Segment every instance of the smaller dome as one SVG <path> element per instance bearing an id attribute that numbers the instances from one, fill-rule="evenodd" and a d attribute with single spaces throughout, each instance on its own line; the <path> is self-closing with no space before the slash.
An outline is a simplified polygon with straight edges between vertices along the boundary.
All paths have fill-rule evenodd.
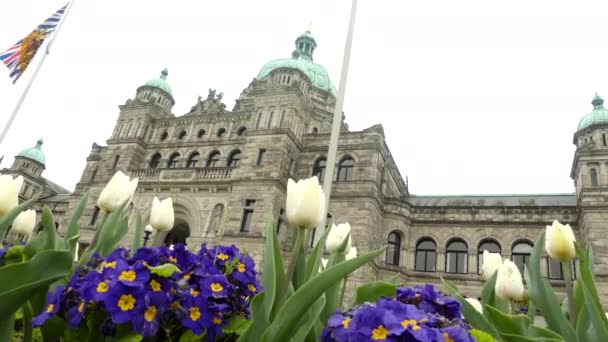
<path id="1" fill-rule="evenodd" d="M 172 89 L 168 82 L 167 83 L 166 78 L 168 75 L 168 70 L 165 68 L 161 73 L 161 74 L 158 78 L 150 80 L 143 85 L 148 86 L 149 86 L 158 88 L 164 91 L 170 95 L 173 96 Z"/>
<path id="2" fill-rule="evenodd" d="M 37 142 L 36 146 L 28 148 L 26 148 L 20 151 L 17 155 L 17 157 L 22 157 L 30 159 L 39 163 L 43 165 L 45 165 L 45 156 L 41 149 L 42 143 L 43 145 L 43 140 L 39 139 Z"/>
<path id="3" fill-rule="evenodd" d="M 591 103 L 592 103 L 594 107 L 593 111 L 583 117 L 579 122 L 577 130 L 578 131 L 582 130 L 595 124 L 608 124 L 608 111 L 603 106 L 604 101 L 596 92 L 596 94 Z"/>

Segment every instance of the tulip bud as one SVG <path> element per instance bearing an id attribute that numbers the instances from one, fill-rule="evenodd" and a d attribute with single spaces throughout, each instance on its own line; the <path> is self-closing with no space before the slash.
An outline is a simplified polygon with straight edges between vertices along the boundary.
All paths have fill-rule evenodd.
<path id="1" fill-rule="evenodd" d="M 551 226 L 546 226 L 546 234 L 545 245 L 547 254 L 552 258 L 561 262 L 569 261 L 575 258 L 576 254 L 574 242 L 576 241 L 572 229 L 569 225 L 562 225 L 556 219 Z"/>
<path id="2" fill-rule="evenodd" d="M 357 257 L 357 248 L 352 246 L 345 256 L 345 260 L 347 261 L 352 259 L 356 257 Z"/>
<path id="3" fill-rule="evenodd" d="M 332 254 L 338 252 L 340 248 L 348 236 L 347 244 L 342 252 L 347 252 L 351 249 L 352 242 L 350 234 L 351 230 L 349 223 L 344 223 L 337 225 L 333 225 L 327 237 L 326 244 L 326 248 L 328 252 Z"/>
<path id="4" fill-rule="evenodd" d="M 521 274 L 518 268 L 511 260 L 505 259 L 502 265 L 499 267 L 495 287 L 495 294 L 502 299 L 512 301 L 518 301 L 524 299 L 524 288 Z"/>
<path id="5" fill-rule="evenodd" d="M 19 176 L 13 179 L 13 177 L 9 175 L 0 175 L 0 217 L 4 216 L 7 213 L 18 205 L 18 197 L 23 181 L 23 177 Z"/>
<path id="6" fill-rule="evenodd" d="M 35 226 L 36 218 L 36 212 L 31 209 L 22 212 L 14 219 L 11 230 L 14 234 L 18 234 L 28 236 L 32 233 Z"/>
<path id="7" fill-rule="evenodd" d="M 325 211 L 325 196 L 316 176 L 304 180 L 300 180 L 296 183 L 291 179 L 288 180 L 286 205 L 286 215 L 289 223 L 305 229 L 311 229 L 319 225 L 323 218 Z"/>
<path id="8" fill-rule="evenodd" d="M 483 313 L 483 307 L 482 305 L 477 299 L 473 298 L 466 298 L 466 299 L 479 313 Z"/>
<path id="9" fill-rule="evenodd" d="M 482 273 L 485 280 L 489 280 L 494 274 L 502 264 L 502 258 L 500 253 L 492 253 L 485 250 L 483 252 L 483 256 Z"/>
<path id="10" fill-rule="evenodd" d="M 131 199 L 138 184 L 138 179 L 136 178 L 132 180 L 126 175 L 119 170 L 112 178 L 101 192 L 97 202 L 98 206 L 108 213 L 114 212 Z"/>
<path id="11" fill-rule="evenodd" d="M 323 270 L 327 268 L 328 260 L 329 259 L 323 258 L 321 260 L 321 265 L 319 267 L 318 273 L 319 271 L 319 273 L 323 271 Z"/>
<path id="12" fill-rule="evenodd" d="M 174 212 L 173 208 L 172 199 L 169 197 L 161 201 L 156 197 L 154 197 L 151 209 L 150 218 L 149 224 L 155 229 L 159 231 L 168 231 L 172 229 L 174 224 Z"/>

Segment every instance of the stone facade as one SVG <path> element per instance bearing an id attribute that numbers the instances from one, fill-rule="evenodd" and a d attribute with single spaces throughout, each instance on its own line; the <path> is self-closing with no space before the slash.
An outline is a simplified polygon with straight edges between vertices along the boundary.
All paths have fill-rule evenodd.
<path id="1" fill-rule="evenodd" d="M 139 179 L 139 187 L 133 199 L 132 210 L 141 213 L 146 221 L 153 197 L 173 197 L 177 225 L 167 239 L 171 242 L 184 241 L 191 246 L 218 242 L 217 231 L 223 226 L 222 243 L 233 243 L 250 252 L 259 262 L 263 252 L 265 222 L 270 215 L 277 226 L 284 251 L 288 252 L 293 236 L 288 230 L 283 217 L 288 178 L 300 179 L 323 173 L 336 99 L 331 84 L 323 89 L 316 86 L 323 75 L 307 73 L 304 60 L 292 65 L 282 59 L 279 67 L 271 70 L 264 68 L 264 78 L 254 78 L 242 92 L 231 111 L 223 102 L 223 94 L 210 89 L 206 98 L 200 97 L 188 113 L 177 117 L 171 111 L 175 102 L 166 80 L 167 70 L 157 79 L 139 87 L 134 98 L 119 106 L 120 112 L 115 128 L 104 146 L 93 144 L 80 180 L 69 197 L 57 193 L 49 198 L 59 200 L 58 213 L 69 215 L 85 191 L 89 191 L 89 204 L 82 218 L 81 244 L 87 245 L 92 238 L 99 212 L 95 205 L 99 193 L 115 172 L 119 170 Z M 417 196 L 410 193 L 386 143 L 382 126 L 375 125 L 361 131 L 350 131 L 343 121 L 329 211 L 336 222 L 349 222 L 353 229 L 353 244 L 361 253 L 390 243 L 387 253 L 349 278 L 351 287 L 365 281 L 398 275 L 406 284 L 439 283 L 441 277 L 451 279 L 469 295 L 477 297 L 483 282 L 478 271 L 480 250 L 491 244 L 506 257 L 514 257 L 522 265 L 530 248 L 543 229 L 555 219 L 572 225 L 579 241 L 591 241 L 596 251 L 596 269 L 602 297 L 608 298 L 606 282 L 608 275 L 608 209 L 605 191 L 608 184 L 608 148 L 602 140 L 606 126 L 593 125 L 575 134 L 576 151 L 572 171 L 577 193 L 549 195 Z M 556 287 L 562 290 L 561 272 L 547 261 L 542 268 Z M 298 37 L 296 49 L 308 53 L 312 64 L 312 47 L 299 44 L 313 39 L 309 32 L 305 38 Z M 2 173 L 27 175 L 19 158 L 10 169 L 3 169 Z M 595 180 L 588 177 L 591 167 L 595 170 Z M 137 237 L 129 235 L 123 243 Z"/>

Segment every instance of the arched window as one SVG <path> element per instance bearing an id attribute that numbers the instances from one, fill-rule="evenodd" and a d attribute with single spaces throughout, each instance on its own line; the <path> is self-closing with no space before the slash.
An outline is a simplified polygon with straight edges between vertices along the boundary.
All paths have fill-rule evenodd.
<path id="1" fill-rule="evenodd" d="M 219 128 L 217 132 L 217 137 L 223 137 L 225 134 L 226 133 L 226 129 L 224 128 Z"/>
<path id="2" fill-rule="evenodd" d="M 593 187 L 597 187 L 598 185 L 598 176 L 597 171 L 595 168 L 591 168 L 590 171 L 591 186 Z"/>
<path id="3" fill-rule="evenodd" d="M 244 136 L 246 132 L 247 128 L 243 126 L 243 127 L 238 128 L 237 132 L 237 136 Z"/>
<path id="4" fill-rule="evenodd" d="M 203 129 L 199 129 L 199 131 L 197 133 L 197 138 L 199 138 L 199 139 L 203 137 L 205 135 L 206 131 Z"/>
<path id="5" fill-rule="evenodd" d="M 221 223 L 224 210 L 224 205 L 220 203 L 216 204 L 212 212 L 211 217 L 208 228 L 208 231 L 212 232 L 216 232 L 219 230 Z"/>
<path id="6" fill-rule="evenodd" d="M 529 261 L 533 246 L 530 242 L 525 241 L 523 242 L 519 242 L 513 245 L 512 250 L 512 259 L 519 269 L 522 274 L 524 273 L 524 265 L 527 265 Z"/>
<path id="7" fill-rule="evenodd" d="M 209 156 L 206 166 L 209 167 L 218 167 L 219 165 L 220 156 L 220 152 L 216 151 L 213 151 Z"/>
<path id="8" fill-rule="evenodd" d="M 150 161 L 149 166 L 151 169 L 155 169 L 158 168 L 159 165 L 161 160 L 161 156 L 160 153 L 157 153 L 153 155 Z"/>
<path id="9" fill-rule="evenodd" d="M 495 241 L 493 240 L 483 240 L 479 245 L 478 249 L 477 268 L 477 273 L 480 273 L 481 268 L 483 264 L 483 251 L 486 250 L 489 252 L 494 253 L 501 253 L 501 248 L 499 244 Z"/>
<path id="10" fill-rule="evenodd" d="M 343 158 L 338 167 L 338 175 L 337 180 L 338 182 L 343 181 L 351 181 L 353 177 L 354 164 L 354 160 L 352 157 L 348 156 L 344 158 Z"/>
<path id="11" fill-rule="evenodd" d="M 176 168 L 179 166 L 179 162 L 180 154 L 176 152 L 172 154 L 168 161 L 167 166 L 169 168 Z"/>
<path id="12" fill-rule="evenodd" d="M 312 175 L 317 177 L 319 182 L 322 183 L 324 179 L 325 172 L 326 166 L 326 158 L 324 157 L 320 157 L 322 158 L 317 159 L 315 163 L 314 163 Z"/>
<path id="13" fill-rule="evenodd" d="M 229 167 L 238 167 L 240 163 L 241 153 L 241 151 L 237 150 L 233 152 L 230 154 L 227 165 Z"/>
<path id="14" fill-rule="evenodd" d="M 197 152 L 193 152 L 188 159 L 187 166 L 189 168 L 196 168 L 200 159 L 200 154 Z"/>
<path id="15" fill-rule="evenodd" d="M 318 134 L 318 128 L 314 127 L 312 131 L 312 134 Z"/>
<path id="16" fill-rule="evenodd" d="M 397 232 L 391 232 L 388 236 L 388 248 L 386 252 L 386 263 L 395 266 L 399 266 L 400 259 L 401 239 L 401 235 Z"/>
<path id="17" fill-rule="evenodd" d="M 468 249 L 467 245 L 464 241 L 460 240 L 454 240 L 447 244 L 446 253 L 446 272 L 451 273 L 467 273 L 468 255 Z"/>
<path id="18" fill-rule="evenodd" d="M 186 136 L 187 134 L 185 130 L 182 130 L 178 135 L 178 139 L 181 140 L 183 140 Z"/>
<path id="19" fill-rule="evenodd" d="M 160 139 L 161 141 L 165 141 L 167 139 L 168 135 L 168 134 L 165 130 L 162 134 L 161 132 Z"/>
<path id="20" fill-rule="evenodd" d="M 415 264 L 415 271 L 431 272 L 435 272 L 436 258 L 436 245 L 434 241 L 428 238 L 426 238 L 419 241 L 416 247 Z"/>

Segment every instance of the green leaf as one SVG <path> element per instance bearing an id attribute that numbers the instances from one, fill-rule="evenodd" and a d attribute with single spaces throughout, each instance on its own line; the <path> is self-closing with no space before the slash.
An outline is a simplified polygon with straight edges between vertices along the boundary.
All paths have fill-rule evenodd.
<path id="1" fill-rule="evenodd" d="M 321 296 L 332 286 L 341 281 L 344 277 L 382 253 L 385 249 L 384 247 L 375 251 L 364 254 L 352 259 L 328 268 L 311 279 L 296 291 L 285 303 L 276 315 L 275 319 L 267 329 L 262 338 L 263 341 L 284 341 L 288 340 L 290 335 L 295 329 L 299 320 L 302 316 L 313 304 Z"/>
<path id="2" fill-rule="evenodd" d="M 25 247 L 21 245 L 16 245 L 7 249 L 7 250 L 3 258 L 4 263 L 8 265 L 9 264 L 19 263 L 24 261 L 24 251 Z"/>
<path id="3" fill-rule="evenodd" d="M 486 305 L 489 305 L 503 312 L 508 311 L 510 306 L 508 302 L 496 296 L 495 291 L 495 286 L 498 272 L 494 272 L 491 278 L 487 281 L 482 290 L 481 298 L 481 302 Z"/>
<path id="4" fill-rule="evenodd" d="M 528 285 L 530 297 L 535 303 L 541 311 L 549 329 L 550 329 L 564 337 L 568 341 L 578 341 L 578 336 L 566 318 L 561 312 L 560 304 L 550 284 L 542 275 L 540 268 L 541 259 L 545 249 L 545 231 L 543 231 L 534 245 L 529 264 L 529 271 L 530 283 Z"/>
<path id="5" fill-rule="evenodd" d="M 529 337 L 520 335 L 510 334 L 504 334 L 503 336 L 507 341 L 520 342 L 562 342 L 565 340 L 563 339 L 557 339 L 542 337 Z"/>
<path id="6" fill-rule="evenodd" d="M 269 322 L 279 308 L 274 306 L 283 299 L 277 297 L 277 291 L 282 292 L 278 288 L 284 286 L 286 276 L 284 270 L 283 261 L 276 233 L 272 221 L 272 217 L 269 212 L 266 223 L 265 240 L 265 247 L 263 275 L 262 281 L 265 293 L 263 303 L 264 308 L 258 311 L 263 312 L 265 316 L 264 321 Z"/>
<path id="7" fill-rule="evenodd" d="M 503 341 L 500 333 L 488 319 L 474 308 L 459 292 L 456 286 L 447 279 L 441 278 L 442 281 L 449 293 L 457 299 L 459 300 L 462 306 L 462 313 L 465 318 L 470 325 L 476 329 L 488 332 L 490 334 L 498 341 Z"/>
<path id="8" fill-rule="evenodd" d="M 299 250 L 298 255 L 294 257 L 296 257 L 296 262 L 294 271 L 292 279 L 292 284 L 295 290 L 307 281 L 306 268 L 306 255 L 305 246 L 301 247 Z"/>
<path id="9" fill-rule="evenodd" d="M 88 190 L 82 197 L 77 206 L 76 206 L 68 224 L 67 227 L 64 238 L 67 243 L 75 237 L 79 235 L 80 227 L 79 222 L 88 201 Z"/>
<path id="10" fill-rule="evenodd" d="M 28 300 L 36 291 L 46 288 L 56 280 L 71 274 L 72 262 L 72 257 L 69 250 L 61 251 L 48 250 L 37 253 L 30 261 L 22 263 L 7 265 L 0 268 L 0 303 L 0 320 L 5 319 L 12 314 Z"/>
<path id="11" fill-rule="evenodd" d="M 334 313 L 339 307 L 340 303 L 341 287 L 344 286 L 343 281 L 339 281 L 325 291 L 326 303 L 324 308 L 321 314 L 320 318 L 322 322 L 326 322 Z M 339 252 L 330 255 L 327 265 L 327 269 L 328 269 L 345 261 L 345 252 Z M 322 271 L 325 272 L 326 270 Z"/>
<path id="12" fill-rule="evenodd" d="M 586 251 L 581 250 L 579 246 L 576 246 L 580 266 L 579 269 L 579 280 L 583 295 L 586 309 L 590 312 L 584 316 L 588 319 L 590 327 L 587 334 L 587 339 L 597 341 L 608 341 L 608 321 L 602 308 L 600 302 L 595 286 L 595 282 L 592 269 L 593 265 L 593 259 L 591 247 L 588 245 Z M 579 336 L 583 333 L 584 332 L 579 332 Z"/>
<path id="13" fill-rule="evenodd" d="M 82 324 L 75 329 L 68 329 L 66 328 L 64 332 L 63 339 L 64 342 L 78 342 L 87 341 L 89 333 L 88 328 L 86 325 Z"/>
<path id="14" fill-rule="evenodd" d="M 15 319 L 14 315 L 10 315 L 10 316 L 3 319 L 0 319 L 0 342 L 10 342 L 12 339 L 14 328 Z"/>
<path id="15" fill-rule="evenodd" d="M 201 342 L 206 339 L 205 338 L 205 333 L 204 333 L 200 335 L 196 335 L 190 330 L 186 330 L 180 335 L 179 342 Z"/>
<path id="16" fill-rule="evenodd" d="M 242 335 L 247 328 L 250 322 L 251 321 L 242 316 L 231 316 L 227 321 L 227 325 L 222 327 L 222 331 L 226 334 L 231 334 Z"/>
<path id="17" fill-rule="evenodd" d="M 266 288 L 263 291 L 259 293 L 252 299 L 251 304 L 251 315 L 252 319 L 245 330 L 243 334 L 239 336 L 238 342 L 259 342 L 262 335 L 269 324 L 268 317 L 264 311 L 265 310 L 264 301 L 264 297 L 266 292 Z"/>
<path id="18" fill-rule="evenodd" d="M 307 260 L 306 267 L 306 273 L 307 277 L 305 281 L 311 278 L 318 273 L 318 272 L 325 249 L 326 240 L 330 229 L 325 229 L 325 231 L 316 244 Z"/>
<path id="19" fill-rule="evenodd" d="M 23 341 L 26 342 L 32 342 L 32 337 L 33 332 L 32 321 L 33 317 L 32 308 L 29 302 L 27 302 L 22 306 L 23 314 L 23 327 L 24 337 Z"/>
<path id="20" fill-rule="evenodd" d="M 545 328 L 533 325 L 529 325 L 527 333 L 526 335 L 530 337 L 544 337 L 559 340 L 563 340 L 563 338 L 558 334 L 553 331 L 550 330 Z"/>
<path id="21" fill-rule="evenodd" d="M 383 281 L 377 281 L 368 283 L 358 287 L 356 290 L 353 306 L 367 302 L 374 302 L 378 300 L 381 296 L 390 297 L 394 297 L 398 286 L 396 284 Z"/>
<path id="22" fill-rule="evenodd" d="M 134 253 L 141 247 L 142 239 L 143 227 L 143 223 L 142 218 L 140 213 L 137 213 L 136 218 L 135 230 L 132 245 L 132 252 Z"/>
<path id="23" fill-rule="evenodd" d="M 470 329 L 470 334 L 474 337 L 477 342 L 496 342 L 496 340 L 489 334 L 480 330 L 475 329 L 471 330 Z"/>
<path id="24" fill-rule="evenodd" d="M 132 325 L 129 323 L 125 324 L 122 324 L 117 327 L 116 337 L 115 335 L 112 339 L 112 341 L 121 342 L 139 342 L 143 340 L 143 336 L 137 333 L 132 330 Z"/>
<path id="25" fill-rule="evenodd" d="M 151 274 L 155 274 L 161 277 L 167 278 L 171 276 L 172 274 L 176 272 L 181 273 L 181 271 L 178 266 L 175 265 L 171 263 L 167 263 L 162 265 L 152 267 L 150 266 L 146 266 L 150 271 Z"/>
<path id="26" fill-rule="evenodd" d="M 307 311 L 304 317 L 299 321 L 298 326 L 297 332 L 292 336 L 292 341 L 302 341 L 306 340 L 311 330 L 313 330 L 314 325 L 317 321 L 320 314 L 325 305 L 325 297 L 321 296 L 313 305 L 311 309 Z"/>
<path id="27" fill-rule="evenodd" d="M 43 324 L 40 328 L 45 341 L 58 341 L 65 333 L 65 331 L 69 330 L 65 321 L 57 316 L 53 316 Z M 79 342 L 85 340 L 73 340 Z"/>
<path id="28" fill-rule="evenodd" d="M 535 322 L 536 310 L 536 305 L 533 300 L 528 300 L 527 302 L 528 310 L 527 315 L 531 322 Z M 528 268 L 525 264 L 524 267 L 524 275 L 523 273 L 524 279 L 526 284 L 531 284 L 531 282 Z"/>
<path id="29" fill-rule="evenodd" d="M 24 250 L 24 254 L 27 260 L 31 259 L 34 255 L 40 251 L 47 250 L 60 249 L 62 248 L 57 248 L 57 238 L 55 222 L 51 210 L 46 206 L 44 206 L 42 211 L 41 220 L 42 230 L 37 233 L 27 244 Z"/>
<path id="30" fill-rule="evenodd" d="M 102 324 L 106 317 L 106 314 L 98 310 L 94 310 L 87 318 L 86 325 L 88 329 L 89 333 L 88 334 L 89 338 L 87 342 L 104 342 L 104 336 L 99 333 L 101 324 Z"/>
<path id="31" fill-rule="evenodd" d="M 498 329 L 501 334 L 506 334 L 525 335 L 526 331 L 528 330 L 528 326 L 532 323 L 527 316 L 522 314 L 516 315 L 510 315 L 500 311 L 493 307 L 488 305 L 485 305 L 484 309 L 487 317 L 489 317 L 493 324 Z"/>
<path id="32" fill-rule="evenodd" d="M 9 227 L 17 216 L 24 210 L 29 207 L 32 203 L 38 199 L 38 196 L 37 196 L 21 204 L 14 208 L 3 216 L 0 220 L 0 240 L 3 240 Z"/>

